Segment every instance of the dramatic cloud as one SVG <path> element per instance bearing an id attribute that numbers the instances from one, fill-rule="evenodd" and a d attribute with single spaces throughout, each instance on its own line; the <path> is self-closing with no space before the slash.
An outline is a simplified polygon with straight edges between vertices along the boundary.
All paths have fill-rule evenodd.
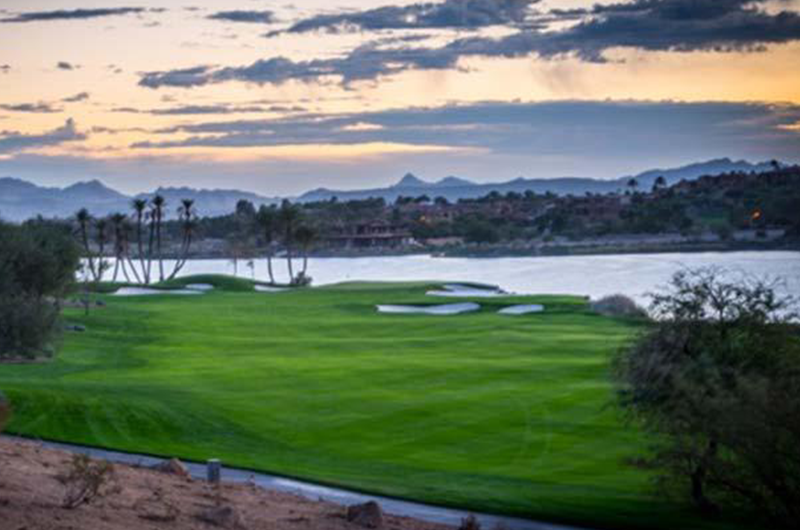
<path id="1" fill-rule="evenodd" d="M 767 44 L 800 40 L 800 14 L 788 11 L 772 14 L 760 10 L 758 6 L 766 0 L 639 0 L 631 3 L 601 6 L 588 10 L 562 11 L 549 15 L 568 19 L 580 16 L 580 22 L 559 30 L 526 29 L 502 38 L 473 37 L 459 39 L 439 48 L 416 47 L 386 48 L 377 43 L 362 45 L 343 57 L 302 61 L 295 61 L 282 57 L 259 60 L 249 65 L 237 67 L 216 67 L 204 66 L 161 72 L 144 73 L 139 81 L 142 86 L 156 88 L 164 86 L 191 87 L 230 81 L 239 81 L 260 84 L 279 84 L 289 80 L 314 81 L 331 76 L 340 78 L 345 84 L 361 80 L 371 80 L 413 69 L 438 70 L 455 68 L 462 57 L 524 57 L 535 54 L 546 59 L 572 54 L 586 61 L 601 62 L 605 60 L 604 53 L 611 48 L 626 47 L 657 51 L 759 51 Z"/>
<path id="2" fill-rule="evenodd" d="M 518 25 L 524 23 L 529 11 L 529 7 L 541 0 L 446 0 L 441 3 L 422 3 L 405 6 L 388 6 L 362 11 L 328 15 L 320 15 L 299 21 L 290 27 L 286 32 L 295 33 L 323 30 L 336 32 L 344 30 L 373 30 L 429 28 L 449 28 L 472 29 L 496 25 Z M 274 32 L 269 35 L 275 35 L 282 32 Z"/>
<path id="3" fill-rule="evenodd" d="M 496 155 L 528 157 L 626 158 L 632 151 L 643 157 L 667 155 L 690 157 L 702 152 L 723 155 L 746 153 L 795 159 L 800 151 L 800 133 L 785 128 L 800 121 L 800 107 L 729 103 L 591 102 L 567 101 L 539 103 L 492 103 L 358 113 L 330 116 L 311 114 L 279 119 L 225 121 L 182 125 L 161 130 L 162 135 L 189 134 L 188 138 L 136 143 L 133 148 L 164 149 L 186 147 L 238 148 L 295 145 L 346 145 L 378 142 L 425 146 L 445 144 L 449 147 L 484 150 Z M 651 128 L 642 124 L 658 124 Z"/>
<path id="4" fill-rule="evenodd" d="M 0 154 L 14 153 L 33 148 L 43 147 L 57 145 L 67 142 L 82 140 L 86 139 L 86 135 L 78 131 L 73 119 L 68 119 L 63 126 L 48 132 L 36 135 L 23 134 L 15 131 L 0 131 Z"/>
<path id="5" fill-rule="evenodd" d="M 70 71 L 68 70 L 73 70 L 79 68 L 79 65 L 75 65 L 71 63 L 64 61 L 59 61 L 56 66 L 58 69 L 65 70 Z"/>
<path id="6" fill-rule="evenodd" d="M 258 11 L 236 10 L 230 11 L 221 11 L 208 16 L 209 19 L 231 22 L 246 23 L 272 23 L 274 20 L 274 14 L 270 11 Z"/>
<path id="7" fill-rule="evenodd" d="M 56 113 L 61 111 L 61 109 L 53 106 L 48 103 L 39 102 L 39 103 L 6 104 L 0 104 L 0 109 L 13 112 L 36 113 Z"/>
<path id="8" fill-rule="evenodd" d="M 72 103 L 84 101 L 90 99 L 90 94 L 87 92 L 82 92 L 73 96 L 62 99 L 63 102 Z"/>
<path id="9" fill-rule="evenodd" d="M 128 14 L 141 13 L 147 11 L 143 8 L 133 7 L 123 7 L 119 8 L 80 9 L 70 10 L 44 11 L 21 13 L 11 17 L 0 19 L 1 23 L 20 23 L 42 21 L 69 20 L 77 20 Z"/>

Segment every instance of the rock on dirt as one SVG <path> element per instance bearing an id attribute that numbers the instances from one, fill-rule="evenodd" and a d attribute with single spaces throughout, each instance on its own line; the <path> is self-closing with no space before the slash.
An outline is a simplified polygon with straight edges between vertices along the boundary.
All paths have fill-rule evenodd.
<path id="1" fill-rule="evenodd" d="M 349 506 L 347 512 L 347 520 L 364 527 L 371 528 L 382 528 L 384 523 L 383 511 L 378 503 L 373 501 L 367 503 Z"/>
<path id="2" fill-rule="evenodd" d="M 185 478 L 191 478 L 190 472 L 184 464 L 178 458 L 173 458 L 169 460 L 155 465 L 151 469 L 164 473 L 174 475 Z"/>

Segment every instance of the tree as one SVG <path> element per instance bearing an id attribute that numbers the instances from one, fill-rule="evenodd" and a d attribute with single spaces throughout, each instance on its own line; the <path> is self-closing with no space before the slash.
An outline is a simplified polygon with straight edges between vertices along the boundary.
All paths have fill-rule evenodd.
<path id="1" fill-rule="evenodd" d="M 642 426 L 652 441 L 651 452 L 639 464 L 656 471 L 659 485 L 691 500 L 702 512 L 711 513 L 748 506 L 775 525 L 793 526 L 800 517 L 800 341 L 788 310 L 791 301 L 777 296 L 772 286 L 760 281 L 732 282 L 723 279 L 719 270 L 706 269 L 697 271 L 681 271 L 674 276 L 667 292 L 653 296 L 652 312 L 656 322 L 617 358 L 615 370 L 620 404 L 632 420 Z"/>
<path id="2" fill-rule="evenodd" d="M 630 179 L 629 179 L 626 185 L 627 185 L 629 191 L 634 194 L 638 191 L 639 183 L 636 179 L 632 178 Z"/>
<path id="3" fill-rule="evenodd" d="M 18 226 L 0 224 L 0 307 L 0 356 L 13 356 L 32 357 L 53 352 L 54 343 L 60 329 L 59 320 L 61 301 L 72 287 L 80 261 L 80 249 L 68 231 L 41 224 L 29 224 Z"/>
<path id="4" fill-rule="evenodd" d="M 103 218 L 95 220 L 95 240 L 98 249 L 95 280 L 98 281 L 102 280 L 105 271 L 109 267 L 105 259 L 105 247 L 109 240 L 108 235 L 108 221 Z"/>
<path id="5" fill-rule="evenodd" d="M 186 264 L 196 228 L 196 212 L 194 206 L 194 200 L 188 199 L 181 199 L 181 205 L 177 211 L 181 228 L 182 235 L 181 250 L 170 275 L 168 279 L 174 279 Z"/>
<path id="6" fill-rule="evenodd" d="M 164 281 L 163 255 L 162 252 L 162 231 L 163 215 L 166 205 L 166 201 L 163 196 L 156 194 L 151 201 L 151 249 L 152 247 L 153 234 L 155 234 L 156 247 L 159 269 L 159 281 Z"/>
<path id="7" fill-rule="evenodd" d="M 276 210 L 274 206 L 270 206 L 262 205 L 258 211 L 256 220 L 265 248 L 268 272 L 271 284 L 275 284 L 274 275 L 272 265 L 272 260 L 273 254 L 272 247 L 278 227 L 278 220 Z"/>
<path id="8" fill-rule="evenodd" d="M 658 176 L 654 181 L 652 190 L 655 194 L 656 193 L 666 188 L 667 182 L 666 184 L 666 179 L 662 176 Z"/>
<path id="9" fill-rule="evenodd" d="M 97 277 L 93 254 L 89 240 L 89 231 L 92 220 L 91 216 L 86 208 L 82 208 L 75 214 L 75 218 L 78 225 L 79 236 L 84 249 L 86 259 L 88 263 L 89 270 L 93 277 Z"/>
<path id="10" fill-rule="evenodd" d="M 122 270 L 127 282 L 130 282 L 125 265 L 125 259 L 127 243 L 126 238 L 126 227 L 124 226 L 126 221 L 126 215 L 119 213 L 115 213 L 110 216 L 111 225 L 114 236 L 114 252 L 115 260 L 114 269 L 111 281 L 116 282 L 121 265 Z"/>
<path id="11" fill-rule="evenodd" d="M 303 254 L 303 267 L 300 275 L 304 280 L 307 276 L 308 254 L 309 249 L 316 239 L 316 231 L 311 227 L 307 225 L 302 225 L 295 231 L 295 239 L 301 247 Z"/>
<path id="12" fill-rule="evenodd" d="M 290 284 L 294 282 L 294 276 L 292 262 L 292 248 L 294 241 L 295 227 L 298 223 L 300 219 L 300 210 L 288 200 L 284 199 L 279 210 L 278 214 L 283 233 L 283 242 L 285 247 L 289 279 Z"/>
<path id="13" fill-rule="evenodd" d="M 146 285 L 150 283 L 149 265 L 145 264 L 145 258 L 143 236 L 143 224 L 147 207 L 147 201 L 143 199 L 133 199 L 131 205 L 134 211 L 136 223 L 137 250 L 142 274 L 141 278 Z"/>

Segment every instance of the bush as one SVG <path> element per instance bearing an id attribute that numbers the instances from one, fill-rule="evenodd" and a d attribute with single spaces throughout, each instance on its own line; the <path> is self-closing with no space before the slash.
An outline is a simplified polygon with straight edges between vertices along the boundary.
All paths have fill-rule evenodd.
<path id="1" fill-rule="evenodd" d="M 0 224 L 0 356 L 12 356 L 33 357 L 52 350 L 52 344 L 58 333 L 58 301 L 66 295 L 71 287 L 79 264 L 79 250 L 67 231 L 41 224 L 29 224 L 21 226 Z"/>
<path id="2" fill-rule="evenodd" d="M 646 310 L 637 304 L 634 300 L 627 296 L 619 294 L 606 296 L 590 304 L 591 309 L 596 312 L 606 316 L 619 317 L 626 317 L 647 318 L 648 314 Z"/>
<path id="3" fill-rule="evenodd" d="M 21 357 L 30 359 L 40 356 L 50 356 L 53 352 L 53 342 L 60 336 L 59 317 L 59 311 L 53 303 L 25 296 L 16 295 L 0 298 L 0 358 L 7 356 Z"/>
<path id="4" fill-rule="evenodd" d="M 620 403 L 631 419 L 641 425 L 652 441 L 651 451 L 638 464 L 655 471 L 658 484 L 663 491 L 685 497 L 707 514 L 749 507 L 773 525 L 795 528 L 800 516 L 800 345 L 789 309 L 789 300 L 779 298 L 770 286 L 762 282 L 725 282 L 714 269 L 675 274 L 668 292 L 655 296 L 652 310 L 656 322 L 617 358 L 616 373 Z"/>

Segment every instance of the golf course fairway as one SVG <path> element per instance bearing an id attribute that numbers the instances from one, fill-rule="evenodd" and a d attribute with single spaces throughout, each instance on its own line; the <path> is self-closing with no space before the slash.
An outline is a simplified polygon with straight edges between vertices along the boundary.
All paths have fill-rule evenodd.
<path id="1" fill-rule="evenodd" d="M 684 507 L 653 497 L 647 474 L 624 463 L 641 452 L 646 444 L 636 429 L 625 425 L 615 409 L 608 362 L 616 350 L 633 337 L 642 324 L 592 314 L 582 298 L 563 296 L 516 296 L 469 300 L 482 304 L 479 312 L 449 316 L 379 314 L 376 304 L 441 304 L 424 293 L 438 283 L 370 284 L 357 283 L 273 293 L 255 292 L 250 281 L 199 275 L 174 284 L 211 283 L 216 288 L 199 296 L 100 297 L 107 306 L 94 308 L 87 317 L 80 309 L 66 309 L 65 321 L 86 326 L 86 332 L 66 332 L 57 356 L 50 362 L 0 365 L 0 388 L 11 398 L 15 412 L 8 431 L 18 434 L 129 451 L 198 460 L 219 457 L 225 464 L 437 504 L 600 528 L 717 528 L 697 521 Z M 544 312 L 520 316 L 499 315 L 497 310 L 515 304 L 543 304 Z"/>

